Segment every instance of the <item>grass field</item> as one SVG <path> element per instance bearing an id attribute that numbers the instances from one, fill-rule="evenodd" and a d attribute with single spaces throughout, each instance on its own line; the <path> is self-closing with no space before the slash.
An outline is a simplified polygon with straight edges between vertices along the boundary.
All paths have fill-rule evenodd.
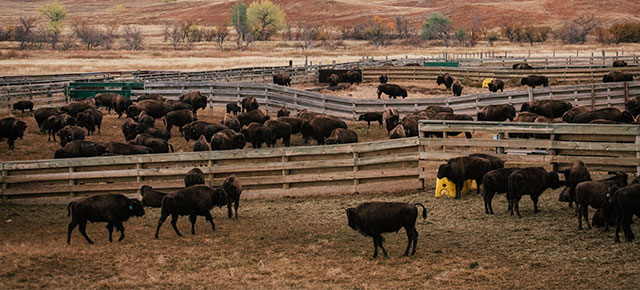
<path id="1" fill-rule="evenodd" d="M 178 238 L 167 221 L 161 229 L 159 241 L 152 238 L 159 214 L 159 209 L 148 209 L 144 217 L 132 219 L 125 223 L 126 237 L 122 242 L 108 243 L 104 224 L 88 224 L 88 234 L 97 244 L 89 246 L 77 230 L 73 232 L 70 247 L 65 242 L 68 221 L 66 207 L 49 205 L 38 206 L 0 205 L 0 264 L 0 278 L 2 288 L 173 288 L 399 288 L 551 288 L 555 289 L 598 288 L 635 288 L 638 284 L 637 268 L 640 257 L 638 242 L 614 244 L 612 230 L 607 233 L 600 229 L 577 231 L 575 212 L 557 201 L 558 191 L 543 193 L 540 203 L 541 213 L 533 214 L 531 201 L 525 197 L 521 202 L 523 218 L 508 216 L 503 194 L 494 199 L 496 215 L 484 215 L 481 197 L 473 194 L 458 200 L 434 198 L 431 190 L 401 195 L 354 195 L 337 197 L 264 199 L 242 201 L 238 220 L 226 219 L 226 209 L 213 209 L 216 232 L 200 217 L 197 223 L 195 236 L 188 234 L 189 224 L 187 217 L 181 217 L 177 225 L 185 236 Z M 407 242 L 404 230 L 385 235 L 389 258 L 372 259 L 372 242 L 349 228 L 344 209 L 366 201 L 393 201 L 422 202 L 428 209 L 428 220 L 417 219 L 419 240 L 416 256 L 401 257 Z M 637 234 L 640 230 L 637 222 L 631 227 Z"/>

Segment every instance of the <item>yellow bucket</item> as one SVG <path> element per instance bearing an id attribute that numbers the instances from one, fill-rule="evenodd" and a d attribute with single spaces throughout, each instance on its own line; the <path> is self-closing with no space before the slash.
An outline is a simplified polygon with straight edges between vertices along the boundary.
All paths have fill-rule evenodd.
<path id="1" fill-rule="evenodd" d="M 439 197 L 445 195 L 455 199 L 456 193 L 456 185 L 445 177 L 441 179 L 437 179 L 436 186 L 435 197 Z M 468 193 L 477 188 L 475 180 L 465 180 L 461 194 L 463 195 Z"/>
<path id="2" fill-rule="evenodd" d="M 485 78 L 482 83 L 482 88 L 488 88 L 489 83 L 491 83 L 493 79 L 491 78 Z"/>

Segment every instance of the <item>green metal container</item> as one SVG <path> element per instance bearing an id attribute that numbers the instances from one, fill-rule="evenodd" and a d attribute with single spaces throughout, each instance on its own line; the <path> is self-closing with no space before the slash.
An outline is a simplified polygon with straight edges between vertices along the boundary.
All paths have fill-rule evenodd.
<path id="1" fill-rule="evenodd" d="M 131 98 L 131 89 L 144 89 L 144 84 L 136 82 L 70 82 L 66 89 L 66 96 L 73 100 L 80 100 L 93 97 L 99 93 L 106 93 L 110 92 L 119 94 L 128 98 Z"/>
<path id="2" fill-rule="evenodd" d="M 459 67 L 459 62 L 457 61 L 453 61 L 435 62 L 426 62 L 425 60 L 424 65 L 424 66 L 431 67 Z"/>

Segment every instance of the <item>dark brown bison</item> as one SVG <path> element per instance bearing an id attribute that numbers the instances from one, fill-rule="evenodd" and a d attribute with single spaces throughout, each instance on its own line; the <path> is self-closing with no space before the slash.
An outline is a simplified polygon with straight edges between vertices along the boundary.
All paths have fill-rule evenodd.
<path id="1" fill-rule="evenodd" d="M 98 130 L 98 134 L 100 134 L 102 120 L 103 118 L 102 112 L 96 109 L 90 108 L 86 110 L 77 114 L 77 125 L 86 129 L 87 129 L 88 135 L 94 135 L 97 126 Z"/>
<path id="2" fill-rule="evenodd" d="M 487 214 L 494 214 L 492 207 L 492 200 L 496 193 L 506 193 L 508 190 L 508 178 L 510 174 L 519 168 L 501 168 L 497 169 L 494 169 L 486 173 L 483 179 L 483 191 L 482 191 L 484 200 L 485 212 Z"/>
<path id="3" fill-rule="evenodd" d="M 167 141 L 171 140 L 171 134 L 170 132 L 163 129 L 152 127 L 149 126 L 145 124 L 139 123 L 136 129 L 136 135 L 141 134 L 148 134 L 154 137 L 163 139 Z"/>
<path id="4" fill-rule="evenodd" d="M 381 74 L 379 77 L 379 82 L 382 84 L 386 84 L 388 81 L 388 75 L 385 74 Z"/>
<path id="5" fill-rule="evenodd" d="M 123 117 L 121 116 L 126 113 L 129 106 L 133 105 L 133 101 L 128 98 L 120 95 L 116 98 L 115 103 L 114 111 L 118 114 L 118 118 L 119 118 Z"/>
<path id="6" fill-rule="evenodd" d="M 477 121 L 504 121 L 508 120 L 513 121 L 516 116 L 516 110 L 513 106 L 508 104 L 502 105 L 491 105 L 484 107 L 481 111 L 477 113 Z"/>
<path id="7" fill-rule="evenodd" d="M 236 117 L 241 110 L 240 106 L 239 106 L 235 103 L 228 103 L 226 106 L 226 113 L 228 114 L 233 113 L 234 117 L 235 115 Z"/>
<path id="8" fill-rule="evenodd" d="M 353 130 L 349 129 L 337 128 L 332 131 L 331 135 L 327 138 L 326 139 L 326 144 L 340 144 L 357 143 L 358 141 L 358 137 L 357 133 Z"/>
<path id="9" fill-rule="evenodd" d="M 55 108 L 40 108 L 35 111 L 34 116 L 35 119 L 37 123 L 39 129 L 41 133 L 45 133 L 45 129 L 44 129 L 43 125 L 47 120 L 50 116 L 57 115 L 62 113 L 59 109 Z"/>
<path id="10" fill-rule="evenodd" d="M 629 98 L 625 103 L 625 106 L 626 110 L 630 112 L 633 116 L 637 116 L 640 115 L 640 97 L 631 97 L 633 98 Z"/>
<path id="11" fill-rule="evenodd" d="M 136 101 L 140 102 L 141 101 L 148 100 L 152 100 L 160 102 L 164 102 L 166 99 L 162 96 L 159 94 L 146 94 L 138 97 Z"/>
<path id="12" fill-rule="evenodd" d="M 24 131 L 26 130 L 27 126 L 25 122 L 12 117 L 7 117 L 9 118 L 4 118 L 0 120 L 0 139 L 7 138 L 9 149 L 13 149 L 15 148 L 14 144 L 16 139 L 22 139 L 24 135 Z"/>
<path id="13" fill-rule="evenodd" d="M 239 181 L 235 175 L 231 175 L 224 180 L 222 184 L 222 187 L 227 195 L 228 200 L 227 204 L 228 212 L 228 218 L 232 218 L 232 203 L 235 210 L 235 218 L 238 219 L 238 212 L 239 202 L 240 196 L 242 192 L 242 187 Z"/>
<path id="14" fill-rule="evenodd" d="M 247 142 L 251 143 L 253 148 L 260 148 L 264 142 L 269 148 L 273 143 L 272 139 L 273 135 L 271 128 L 255 122 L 250 124 L 242 130 L 242 133 L 245 137 Z"/>
<path id="15" fill-rule="evenodd" d="M 541 85 L 544 87 L 548 87 L 549 85 L 549 81 L 547 77 L 543 76 L 534 75 L 530 75 L 521 79 L 521 85 L 524 86 L 526 85 L 532 87 L 530 88 L 534 88 Z"/>
<path id="16" fill-rule="evenodd" d="M 247 112 L 251 111 L 256 110 L 259 108 L 259 105 L 256 98 L 254 97 L 246 97 L 241 100 L 242 112 Z"/>
<path id="17" fill-rule="evenodd" d="M 610 72 L 604 75 L 603 78 L 603 83 L 614 82 L 628 82 L 633 81 L 633 75 L 631 74 L 619 71 L 610 71 Z"/>
<path id="18" fill-rule="evenodd" d="M 78 201 L 71 201 L 68 206 L 68 216 L 73 217 L 68 227 L 67 240 L 67 244 L 70 244 L 71 233 L 76 226 L 79 226 L 79 231 L 85 238 L 90 245 L 94 243 L 88 236 L 86 232 L 86 227 L 87 221 L 94 222 L 106 222 L 109 235 L 108 240 L 112 243 L 112 234 L 114 227 L 121 233 L 118 240 L 122 241 L 125 236 L 124 231 L 123 222 L 127 221 L 131 216 L 143 216 L 145 212 L 141 202 L 136 199 L 132 199 L 120 194 L 105 194 L 88 197 Z"/>
<path id="19" fill-rule="evenodd" d="M 134 145 L 117 142 L 107 142 L 103 144 L 106 146 L 108 153 L 119 155 L 128 155 L 145 154 L 149 154 L 154 153 L 152 149 L 148 147 L 140 145 Z"/>
<path id="20" fill-rule="evenodd" d="M 63 128 L 68 125 L 77 125 L 77 119 L 65 113 L 65 114 L 52 115 L 48 117 L 48 118 L 43 124 L 42 129 L 48 133 L 48 142 L 53 136 L 53 140 L 56 141 L 55 137 L 57 132 Z"/>
<path id="21" fill-rule="evenodd" d="M 123 124 L 121 128 L 126 141 L 128 141 L 134 139 L 137 134 L 137 127 L 140 125 L 132 119 L 131 118 L 127 118 Z"/>
<path id="22" fill-rule="evenodd" d="M 384 120 L 386 127 L 387 131 L 389 132 L 394 129 L 399 121 L 399 114 L 397 110 L 393 108 L 390 108 L 384 111 Z"/>
<path id="23" fill-rule="evenodd" d="M 325 116 L 319 116 L 314 118 L 310 121 L 303 124 L 301 131 L 304 137 L 305 135 L 305 140 L 310 137 L 317 141 L 318 145 L 322 145 L 325 144 L 325 139 L 329 137 L 334 129 L 338 128 L 342 128 L 347 129 L 347 124 L 343 121 L 336 118 Z"/>
<path id="24" fill-rule="evenodd" d="M 72 125 L 68 125 L 64 127 L 57 133 L 59 137 L 61 147 L 63 147 L 69 142 L 76 140 L 84 140 L 85 138 L 85 134 L 84 130 L 80 127 Z"/>
<path id="25" fill-rule="evenodd" d="M 241 133 L 233 132 L 235 131 L 228 129 L 220 131 L 213 135 L 211 139 L 211 150 L 217 151 L 222 150 L 243 149 L 246 143 L 245 136 Z"/>
<path id="26" fill-rule="evenodd" d="M 281 121 L 286 122 L 291 125 L 291 134 L 295 134 L 299 133 L 305 120 L 301 118 L 297 117 L 279 117 L 278 120 Z"/>
<path id="27" fill-rule="evenodd" d="M 75 118 L 77 114 L 91 108 L 96 109 L 98 108 L 91 102 L 87 101 L 74 101 L 62 107 L 61 108 L 60 110 L 65 113 Z"/>
<path id="28" fill-rule="evenodd" d="M 553 172 L 548 172 L 542 167 L 530 167 L 519 169 L 510 174 L 508 178 L 508 184 L 507 199 L 509 202 L 509 209 L 511 216 L 515 210 L 518 217 L 521 217 L 519 210 L 519 201 L 523 195 L 529 195 L 534 204 L 534 213 L 538 213 L 538 197 L 548 188 L 556 189 L 565 184 L 559 180 L 557 173 Z"/>
<path id="29" fill-rule="evenodd" d="M 108 151 L 104 143 L 80 140 L 75 140 L 68 143 L 62 148 L 57 150 L 54 154 L 54 159 L 67 158 L 75 158 L 90 157 L 101 156 L 107 153 Z"/>
<path id="30" fill-rule="evenodd" d="M 205 179 L 204 174 L 202 170 L 198 168 L 194 168 L 187 172 L 184 179 L 185 187 L 187 187 L 195 185 L 205 184 Z"/>
<path id="31" fill-rule="evenodd" d="M 203 134 L 207 140 L 211 140 L 212 136 L 216 133 L 223 130 L 228 129 L 228 127 L 222 124 L 214 124 L 203 121 L 196 121 L 183 126 L 183 131 L 184 137 L 186 141 L 192 140 L 196 140 L 200 138 Z"/>
<path id="32" fill-rule="evenodd" d="M 497 79 L 493 79 L 488 85 L 488 88 L 490 92 L 497 92 L 499 89 L 502 93 L 503 92 L 504 86 L 504 82 L 501 80 Z"/>
<path id="33" fill-rule="evenodd" d="M 215 226 L 210 211 L 215 206 L 222 207 L 228 203 L 228 198 L 226 193 L 222 187 L 212 187 L 204 185 L 194 185 L 168 194 L 162 199 L 161 208 L 161 215 L 159 219 L 155 234 L 155 239 L 158 239 L 159 231 L 161 226 L 170 214 L 172 217 L 171 223 L 174 230 L 178 236 L 182 236 L 178 229 L 176 224 L 179 216 L 188 215 L 191 223 L 191 232 L 195 235 L 195 224 L 197 216 L 204 216 L 206 220 L 210 223 L 213 231 L 215 231 Z"/>
<path id="34" fill-rule="evenodd" d="M 419 123 L 420 117 L 413 115 L 407 115 L 402 119 L 400 123 L 402 124 L 404 129 L 406 133 L 406 137 L 413 137 L 418 136 L 419 132 Z"/>
<path id="35" fill-rule="evenodd" d="M 338 85 L 340 78 L 337 74 L 331 74 L 327 79 L 328 82 L 330 87 L 334 87 Z"/>
<path id="36" fill-rule="evenodd" d="M 526 111 L 551 118 L 558 118 L 562 116 L 566 112 L 572 109 L 573 107 L 569 102 L 557 100 L 535 100 L 530 102 L 522 104 L 520 112 L 524 112 Z"/>
<path id="37" fill-rule="evenodd" d="M 167 105 L 170 112 L 173 111 L 186 110 L 193 111 L 193 107 L 189 104 L 178 100 L 166 100 L 163 102 Z"/>
<path id="38" fill-rule="evenodd" d="M 473 120 L 472 116 L 464 114 L 454 114 L 446 112 L 441 112 L 436 114 L 431 118 L 434 120 L 448 120 L 469 121 L 473 121 Z M 428 132 L 427 134 L 441 138 L 443 137 L 443 136 L 442 132 Z M 456 136 L 460 134 L 462 132 L 447 132 L 448 137 L 449 136 Z M 472 133 L 470 132 L 465 132 L 465 137 L 468 139 L 472 138 Z"/>
<path id="39" fill-rule="evenodd" d="M 395 99 L 399 96 L 403 97 L 403 99 L 407 97 L 407 93 L 406 89 L 394 84 L 388 84 L 384 83 L 386 84 L 380 84 L 377 91 L 378 99 L 380 99 L 382 93 L 387 94 L 391 100 L 391 98 Z"/>
<path id="40" fill-rule="evenodd" d="M 174 151 L 173 146 L 167 142 L 168 141 L 148 134 L 138 134 L 133 140 L 129 141 L 129 144 L 136 145 L 140 145 L 148 147 L 152 149 L 154 153 L 168 153 L 170 148 L 172 153 Z"/>
<path id="41" fill-rule="evenodd" d="M 193 145 L 193 152 L 209 151 L 210 149 L 209 145 L 204 135 L 202 135 Z"/>
<path id="42" fill-rule="evenodd" d="M 614 176 L 603 180 L 582 182 L 577 185 L 575 189 L 575 198 L 578 221 L 578 229 L 582 229 L 582 218 L 584 218 L 588 228 L 592 228 L 588 220 L 588 207 L 591 206 L 598 209 L 602 209 L 607 215 L 611 214 L 614 210 L 609 204 L 607 195 L 611 194 L 613 188 L 620 188 L 627 185 L 627 175 L 622 173 L 618 173 Z M 605 225 L 606 230 L 609 224 Z"/>
<path id="43" fill-rule="evenodd" d="M 635 237 L 630 226 L 634 215 L 640 218 L 640 184 L 633 184 L 626 187 L 614 191 L 609 199 L 609 203 L 612 204 L 615 210 L 616 218 L 616 225 L 615 242 L 620 242 L 619 235 L 621 227 L 624 229 L 624 234 L 627 242 L 631 242 Z"/>
<path id="44" fill-rule="evenodd" d="M 348 226 L 357 231 L 366 237 L 372 237 L 374 244 L 374 252 L 373 257 L 376 258 L 378 254 L 378 247 L 380 247 L 385 257 L 387 257 L 387 252 L 383 246 L 384 239 L 381 234 L 391 232 L 396 232 L 404 227 L 408 238 L 408 245 L 403 255 L 407 256 L 413 243 L 411 255 L 415 254 L 417 244 L 418 234 L 415 225 L 418 214 L 417 206 L 423 207 L 423 219 L 427 218 L 427 210 L 422 204 L 418 203 L 382 202 L 368 202 L 361 204 L 354 208 L 347 208 L 346 212 L 348 219 Z"/>
<path id="45" fill-rule="evenodd" d="M 460 96 L 462 92 L 463 88 L 462 84 L 457 80 L 456 79 L 452 85 L 452 91 L 454 96 Z"/>
<path id="46" fill-rule="evenodd" d="M 399 124 L 389 132 L 389 135 L 390 139 L 406 138 L 407 137 L 405 129 L 403 125 L 401 124 Z"/>
<path id="47" fill-rule="evenodd" d="M 291 78 L 289 74 L 281 71 L 273 75 L 273 84 L 275 84 L 283 86 L 290 86 L 291 82 Z"/>
<path id="48" fill-rule="evenodd" d="M 180 101 L 191 105 L 193 114 L 195 117 L 197 114 L 197 110 L 200 109 L 205 109 L 207 105 L 207 97 L 203 95 L 198 91 L 191 91 L 191 92 L 183 94 L 179 97 Z"/>
<path id="49" fill-rule="evenodd" d="M 30 113 L 33 114 L 33 102 L 25 100 L 26 101 L 19 101 L 15 103 L 12 106 L 14 111 L 15 110 L 20 110 L 22 115 L 24 115 L 24 111 L 28 109 Z"/>
<path id="50" fill-rule="evenodd" d="M 108 112 L 109 115 L 111 111 L 111 110 L 115 108 L 117 97 L 118 99 L 119 94 L 111 92 L 106 92 L 108 93 L 99 93 L 94 96 L 95 103 L 97 107 L 101 107 L 101 106 L 106 108 Z"/>
<path id="51" fill-rule="evenodd" d="M 230 129 L 231 129 L 237 132 L 240 132 L 241 128 L 239 120 L 231 115 L 227 114 L 226 114 L 222 122 L 222 123 Z"/>
<path id="52" fill-rule="evenodd" d="M 278 111 L 277 113 L 277 117 L 288 117 L 290 114 L 290 112 L 287 107 L 283 105 Z"/>
<path id="53" fill-rule="evenodd" d="M 592 220 L 591 225 L 595 227 L 606 227 L 608 231 L 608 226 L 615 226 L 615 210 L 612 209 L 606 212 L 602 209 L 596 209 L 592 217 Z"/>
<path id="54" fill-rule="evenodd" d="M 181 135 L 184 135 L 182 131 L 183 131 L 182 127 L 197 120 L 197 119 L 191 110 L 181 110 L 177 111 L 173 111 L 169 112 L 165 115 L 166 129 L 170 133 L 173 126 L 178 126 Z"/>
<path id="55" fill-rule="evenodd" d="M 150 127 L 154 127 L 155 125 L 155 118 L 154 118 L 150 116 L 144 111 L 142 111 L 137 117 L 137 122 L 141 124 L 144 124 Z"/>
<path id="56" fill-rule="evenodd" d="M 590 111 L 585 107 L 579 106 L 575 107 L 570 110 L 566 111 L 562 116 L 562 121 L 566 122 L 567 123 L 575 123 L 575 117 L 580 114 L 585 113 Z"/>
<path id="57" fill-rule="evenodd" d="M 500 158 L 496 156 L 488 154 L 482 153 L 474 153 L 467 156 L 472 157 L 477 157 L 486 159 L 490 161 L 491 163 L 491 170 L 497 169 L 504 168 L 504 161 Z"/>
<path id="58" fill-rule="evenodd" d="M 613 67 L 626 67 L 628 64 L 623 60 L 615 60 L 612 64 Z"/>
<path id="59" fill-rule="evenodd" d="M 432 111 L 436 113 L 445 112 L 453 114 L 454 112 L 452 108 L 451 107 L 434 105 L 430 105 L 425 108 L 425 111 Z"/>
<path id="60" fill-rule="evenodd" d="M 526 63 L 522 62 L 524 63 L 519 63 L 513 64 L 512 69 L 533 69 L 533 67 L 527 63 Z"/>
<path id="61" fill-rule="evenodd" d="M 132 105 L 127 108 L 127 116 L 131 118 L 137 117 L 140 113 L 140 112 L 144 111 L 150 116 L 157 119 L 164 117 L 170 110 L 169 106 L 163 102 L 161 102 L 154 100 L 144 100 Z"/>
<path id="62" fill-rule="evenodd" d="M 379 123 L 380 127 L 382 127 L 383 121 L 383 114 L 381 113 L 373 112 L 369 112 L 363 114 L 358 117 L 358 121 L 366 121 L 368 124 L 368 128 L 370 128 L 370 122 L 375 121 L 377 121 Z"/>
<path id="63" fill-rule="evenodd" d="M 360 70 L 356 68 L 352 68 L 345 73 L 345 77 L 346 81 L 350 83 L 350 85 L 353 85 L 354 83 L 359 84 L 362 82 L 362 75 Z"/>
<path id="64" fill-rule="evenodd" d="M 514 122 L 534 122 L 540 115 L 530 112 L 519 112 L 514 120 Z"/>
<path id="65" fill-rule="evenodd" d="M 445 86 L 445 90 L 449 90 L 451 87 L 454 81 L 454 78 L 449 75 L 448 73 L 444 73 L 443 75 L 439 75 L 437 78 L 436 82 L 439 87 L 440 84 L 444 84 Z"/>
<path id="66" fill-rule="evenodd" d="M 465 180 L 470 179 L 475 180 L 478 188 L 482 185 L 484 175 L 492 169 L 492 165 L 491 161 L 485 158 L 477 157 L 471 157 L 468 156 L 464 157 L 451 158 L 447 163 L 441 165 L 438 169 L 437 177 L 438 179 L 447 178 L 456 185 L 456 199 L 461 199 L 461 192 Z"/>
<path id="67" fill-rule="evenodd" d="M 574 123 L 585 123 L 585 124 L 597 119 L 602 119 L 614 121 L 620 123 L 626 123 L 630 124 L 634 123 L 634 119 L 630 112 L 625 111 L 621 111 L 616 108 L 604 108 L 577 115 L 574 119 Z"/>
<path id="68" fill-rule="evenodd" d="M 242 127 L 249 124 L 254 122 L 257 123 L 262 124 L 271 118 L 268 116 L 260 110 L 252 110 L 254 111 L 249 111 L 238 115 L 238 121 L 240 122 L 240 126 Z"/>
<path id="69" fill-rule="evenodd" d="M 140 190 L 141 191 L 142 199 L 142 205 L 150 207 L 159 208 L 161 207 L 161 202 L 163 197 L 167 195 L 167 193 L 154 190 L 151 186 L 147 185 L 143 185 Z"/>
<path id="70" fill-rule="evenodd" d="M 588 170 L 583 162 L 579 160 L 573 162 L 572 166 L 564 171 L 565 180 L 566 184 L 569 188 L 569 205 L 571 208 L 573 201 L 577 200 L 576 199 L 576 186 L 580 183 L 586 181 L 591 181 L 591 176 Z"/>
<path id="71" fill-rule="evenodd" d="M 290 124 L 286 122 L 278 120 L 269 120 L 264 123 L 264 127 L 265 126 L 270 128 L 272 133 L 271 140 L 271 147 L 275 147 L 275 145 L 278 139 L 282 139 L 284 147 L 289 147 L 290 145 L 291 134 L 292 128 Z"/>

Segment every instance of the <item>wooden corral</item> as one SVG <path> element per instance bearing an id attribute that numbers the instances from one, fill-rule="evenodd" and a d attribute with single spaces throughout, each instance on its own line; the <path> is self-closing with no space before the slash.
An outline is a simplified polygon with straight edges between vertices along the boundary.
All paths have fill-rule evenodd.
<path id="1" fill-rule="evenodd" d="M 571 166 L 574 161 L 579 160 L 583 161 L 591 172 L 611 172 L 616 171 L 640 174 L 640 125 L 585 124 L 489 122 L 449 121 L 420 120 L 420 179 L 424 182 L 434 181 L 438 166 L 448 159 L 468 155 L 472 153 L 484 153 L 496 155 L 505 161 L 505 167 L 543 166 L 561 171 Z M 447 138 L 452 132 L 473 132 L 473 139 L 467 139 L 459 137 Z M 425 137 L 430 132 L 442 133 L 445 138 Z M 513 134 L 519 135 L 526 138 L 516 138 Z"/>
<path id="2" fill-rule="evenodd" d="M 39 197 L 70 197 L 109 192 L 135 194 L 142 185 L 150 185 L 159 190 L 174 190 L 184 187 L 183 177 L 191 168 L 198 167 L 205 173 L 207 182 L 211 185 L 219 185 L 229 174 L 235 174 L 243 185 L 245 197 L 348 193 L 361 192 L 392 192 L 419 188 L 417 167 L 418 157 L 418 138 L 339 145 L 270 148 L 260 149 L 124 156 L 8 162 L 0 164 L 2 171 L 0 196 L 5 200 L 15 200 Z"/>

